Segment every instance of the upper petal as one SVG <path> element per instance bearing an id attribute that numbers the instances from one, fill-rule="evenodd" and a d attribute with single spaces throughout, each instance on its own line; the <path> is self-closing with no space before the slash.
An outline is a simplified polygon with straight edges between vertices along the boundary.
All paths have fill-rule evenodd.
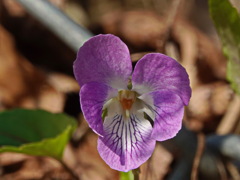
<path id="1" fill-rule="evenodd" d="M 103 133 L 103 127 L 102 114 L 103 106 L 107 101 L 113 97 L 117 96 L 118 91 L 104 84 L 95 82 L 89 82 L 91 83 L 84 84 L 80 91 L 80 98 L 81 108 L 84 116 L 89 125 L 93 130 L 95 132 L 100 135 L 104 134 Z"/>
<path id="2" fill-rule="evenodd" d="M 162 141 L 169 139 L 175 136 L 181 128 L 184 111 L 184 105 L 180 97 L 176 94 L 175 93 L 168 90 L 159 90 L 161 91 L 157 91 L 144 94 L 142 96 L 138 97 L 143 100 L 151 111 L 155 114 L 154 121 L 153 131 L 152 132 L 151 137 L 155 139 L 155 140 Z"/>
<path id="3" fill-rule="evenodd" d="M 113 35 L 108 34 L 106 35 L 97 35 L 85 42 L 83 46 L 79 49 L 76 60 L 75 60 L 73 68 L 75 77 L 79 84 L 81 86 L 86 83 L 95 81 L 96 82 L 104 83 L 116 88 L 126 88 L 128 79 L 132 71 L 132 66 L 129 51 L 126 45 L 117 37 Z"/>
<path id="4" fill-rule="evenodd" d="M 132 75 L 132 79 L 133 89 L 140 94 L 142 94 L 153 91 L 163 90 L 165 89 L 173 91 L 180 97 L 185 105 L 187 105 L 191 96 L 191 88 L 190 88 L 188 75 L 185 69 L 175 60 L 165 55 L 158 53 L 150 53 L 141 58 L 136 65 L 134 71 Z"/>
<path id="5" fill-rule="evenodd" d="M 152 153 L 154 149 L 155 145 L 155 140 L 151 138 L 152 127 L 149 121 L 143 118 L 143 112 L 138 112 L 138 106 L 132 112 L 129 118 L 126 119 L 122 113 L 121 115 L 121 108 L 113 113 L 104 120 L 104 133 L 102 137 L 99 137 L 98 144 L 98 150 L 100 155 L 103 159 L 110 167 L 119 171 L 127 171 L 138 168 L 141 164 L 148 160 Z M 116 101 L 115 103 L 120 103 Z"/>

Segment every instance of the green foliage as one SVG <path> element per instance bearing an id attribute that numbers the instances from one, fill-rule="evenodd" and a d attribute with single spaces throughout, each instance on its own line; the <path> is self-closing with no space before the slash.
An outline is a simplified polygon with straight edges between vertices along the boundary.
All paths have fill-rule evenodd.
<path id="1" fill-rule="evenodd" d="M 231 83 L 233 89 L 239 94 L 240 94 L 240 17 L 237 11 L 231 4 L 228 0 L 209 0 L 209 4 L 210 12 L 216 28 L 221 39 L 224 53 L 228 59 L 227 73 L 227 77 L 228 79 Z"/>
<path id="2" fill-rule="evenodd" d="M 133 171 L 128 171 L 130 172 L 120 172 L 120 180 L 134 180 L 134 176 L 132 172 Z"/>
<path id="3" fill-rule="evenodd" d="M 0 152 L 14 152 L 23 153 L 31 155 L 44 156 L 49 156 L 59 160 L 62 158 L 63 150 L 71 136 L 76 127 L 76 121 L 72 118 L 64 114 L 54 114 L 41 110 L 34 110 L 18 109 L 2 112 L 0 114 Z"/>

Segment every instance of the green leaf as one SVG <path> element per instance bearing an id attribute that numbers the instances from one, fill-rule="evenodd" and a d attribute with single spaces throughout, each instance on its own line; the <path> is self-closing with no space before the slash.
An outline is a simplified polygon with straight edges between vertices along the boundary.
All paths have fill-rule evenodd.
<path id="1" fill-rule="evenodd" d="M 227 78 L 231 83 L 232 88 L 239 94 L 240 94 L 240 17 L 237 11 L 231 4 L 228 0 L 209 0 L 209 4 L 210 12 L 216 28 L 221 39 L 224 53 L 228 59 L 227 72 Z"/>
<path id="2" fill-rule="evenodd" d="M 132 172 L 133 171 L 128 171 L 130 172 L 120 172 L 120 180 L 134 180 L 134 176 Z"/>
<path id="3" fill-rule="evenodd" d="M 40 110 L 15 109 L 15 110 L 6 111 L 0 113 L 0 152 L 14 152 L 23 153 L 31 155 L 44 156 L 49 156 L 59 160 L 62 158 L 63 151 L 71 136 L 76 127 L 76 121 L 72 118 L 64 114 L 53 114 L 46 111 Z"/>

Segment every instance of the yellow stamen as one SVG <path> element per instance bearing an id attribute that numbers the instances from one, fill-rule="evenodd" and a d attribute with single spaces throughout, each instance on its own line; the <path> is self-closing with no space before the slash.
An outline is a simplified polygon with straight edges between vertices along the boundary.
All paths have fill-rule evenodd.
<path id="1" fill-rule="evenodd" d="M 134 91 L 126 90 L 123 90 L 119 91 L 119 96 L 118 96 L 120 104 L 121 103 L 123 111 L 125 112 L 125 115 L 128 119 L 130 115 L 130 110 L 132 106 L 136 99 L 136 93 Z"/>
<path id="2" fill-rule="evenodd" d="M 126 110 L 130 110 L 134 101 L 132 100 L 134 99 L 128 99 L 122 98 L 120 101 L 121 104 L 123 109 Z"/>

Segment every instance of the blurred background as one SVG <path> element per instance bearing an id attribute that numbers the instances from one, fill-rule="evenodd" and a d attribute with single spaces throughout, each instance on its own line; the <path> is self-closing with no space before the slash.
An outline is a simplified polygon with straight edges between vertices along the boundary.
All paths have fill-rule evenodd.
<path id="1" fill-rule="evenodd" d="M 145 54 L 151 52 L 161 52 L 178 60 L 186 69 L 189 74 L 193 93 L 189 105 L 186 109 L 183 128 L 176 138 L 162 143 L 158 142 L 153 155 L 150 160 L 141 166 L 140 180 L 157 180 L 168 179 L 185 180 L 189 179 L 210 180 L 240 180 L 240 100 L 230 87 L 226 77 L 226 59 L 222 54 L 220 41 L 217 35 L 209 13 L 207 0 L 93 0 L 43 0 L 39 1 L 21 0 L 0 0 L 0 111 L 19 107 L 34 109 L 38 108 L 53 112 L 64 112 L 75 117 L 78 121 L 79 126 L 65 152 L 64 158 L 67 164 L 84 180 L 114 180 L 119 178 L 119 173 L 109 168 L 100 157 L 97 151 L 97 136 L 88 127 L 80 110 L 78 93 L 80 88 L 73 76 L 72 65 L 79 47 L 93 35 L 109 33 L 119 36 L 129 47 L 131 54 L 133 65 Z M 58 179 L 63 180 L 72 178 L 62 168 L 60 164 L 49 158 L 30 156 L 12 153 L 1 153 L 0 158 L 0 179 L 6 180 L 19 179 Z M 232 0 L 233 5 L 240 10 L 240 0 Z"/>

